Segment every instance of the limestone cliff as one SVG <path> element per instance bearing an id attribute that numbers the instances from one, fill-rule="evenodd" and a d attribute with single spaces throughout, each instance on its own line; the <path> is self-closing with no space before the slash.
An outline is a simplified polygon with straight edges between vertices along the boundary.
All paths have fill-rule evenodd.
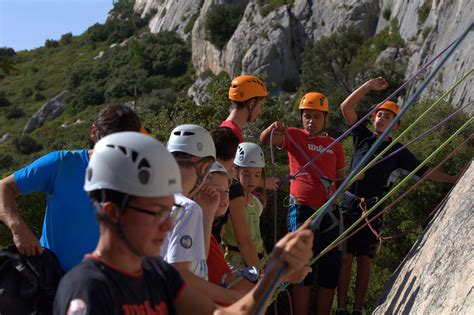
<path id="1" fill-rule="evenodd" d="M 469 168 L 450 194 L 446 203 L 414 245 L 398 269 L 394 273 L 382 292 L 379 302 L 374 314 L 474 314 L 474 236 L 473 232 L 474 228 L 473 210 L 474 206 L 474 161 Z"/>
<path id="2" fill-rule="evenodd" d="M 256 0 L 136 0 L 135 9 L 144 15 L 154 8 L 157 13 L 150 23 L 150 31 L 176 30 L 183 39 L 190 39 L 192 46 L 192 61 L 197 74 L 210 70 L 216 74 L 223 70 L 234 76 L 243 73 L 266 73 L 268 81 L 278 86 L 286 82 L 298 82 L 298 73 L 301 62 L 301 55 L 306 41 L 318 39 L 324 35 L 329 35 L 340 26 L 359 26 L 367 36 L 380 31 L 388 25 L 389 20 L 397 19 L 402 37 L 408 44 L 407 54 L 409 58 L 406 78 L 412 74 L 460 34 L 474 19 L 474 1 L 466 0 L 353 0 L 347 1 L 325 0 L 295 0 L 292 5 L 284 5 L 263 16 Z M 224 47 L 219 48 L 206 40 L 205 27 L 206 16 L 212 7 L 224 3 L 238 3 L 245 7 L 243 16 L 233 35 Z M 427 92 L 435 90 L 445 90 L 463 73 L 473 67 L 472 51 L 474 34 L 470 34 L 450 59 L 430 86 Z M 451 101 L 456 105 L 473 99 L 474 91 L 471 87 L 474 79 L 471 75 L 451 96 Z"/>

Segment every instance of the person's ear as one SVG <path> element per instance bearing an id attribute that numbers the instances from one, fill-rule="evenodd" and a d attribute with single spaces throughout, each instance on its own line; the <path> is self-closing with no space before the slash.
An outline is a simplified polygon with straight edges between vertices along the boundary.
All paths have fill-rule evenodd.
<path id="1" fill-rule="evenodd" d="M 90 131 L 90 138 L 93 143 L 96 143 L 98 140 L 98 131 L 94 122 L 91 126 Z"/>
<path id="2" fill-rule="evenodd" d="M 102 203 L 102 209 L 104 213 L 111 222 L 116 223 L 117 223 L 120 217 L 120 210 L 118 206 L 114 203 L 109 201 L 105 201 L 107 202 Z"/>

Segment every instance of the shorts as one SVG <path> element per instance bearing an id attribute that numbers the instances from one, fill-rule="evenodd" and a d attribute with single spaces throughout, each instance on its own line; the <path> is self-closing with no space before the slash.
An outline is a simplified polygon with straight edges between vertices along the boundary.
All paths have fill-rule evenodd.
<path id="1" fill-rule="evenodd" d="M 372 259 L 376 255 L 380 242 L 372 231 L 369 226 L 365 226 L 346 241 L 346 253 L 352 254 L 354 256 L 367 256 Z M 343 207 L 344 229 L 348 228 L 360 218 L 362 213 L 356 202 L 349 203 L 345 201 L 342 202 Z M 383 225 L 383 221 L 382 217 L 380 217 L 370 223 L 373 229 L 378 233 L 379 233 Z M 352 232 L 367 222 L 362 221 Z M 368 209 L 373 205 L 368 205 Z"/>
<path id="2" fill-rule="evenodd" d="M 307 275 L 300 285 L 309 286 L 313 284 L 315 271 L 314 270 L 315 266 L 317 270 L 317 282 L 320 287 L 329 288 L 331 289 L 336 288 L 339 280 L 339 271 L 341 263 L 341 251 L 336 247 L 318 259 L 313 267 L 313 271 Z M 322 217 L 320 227 L 315 232 L 313 247 L 313 258 L 317 255 L 339 236 L 339 223 L 329 230 L 327 229 L 333 225 L 333 219 L 328 213 Z M 293 232 L 307 220 L 315 211 L 310 207 L 299 204 L 292 204 L 289 208 L 287 220 L 288 230 L 289 232 Z M 335 216 L 339 218 L 339 213 Z"/>

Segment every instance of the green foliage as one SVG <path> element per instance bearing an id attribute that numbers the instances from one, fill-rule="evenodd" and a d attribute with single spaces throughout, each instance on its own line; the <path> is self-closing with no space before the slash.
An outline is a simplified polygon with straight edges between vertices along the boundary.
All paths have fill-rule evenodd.
<path id="1" fill-rule="evenodd" d="M 245 9 L 244 7 L 238 4 L 220 4 L 212 7 L 207 16 L 205 24 L 206 35 L 206 39 L 219 48 L 223 48 L 231 37 L 241 20 Z"/>
<path id="2" fill-rule="evenodd" d="M 61 45 L 67 45 L 71 43 L 73 39 L 73 36 L 71 32 L 67 33 L 66 33 L 61 36 L 60 41 L 59 41 Z"/>
<path id="3" fill-rule="evenodd" d="M 422 32 L 423 41 L 424 40 L 425 40 L 428 36 L 430 33 L 432 29 L 432 27 L 425 27 Z"/>
<path id="4" fill-rule="evenodd" d="M 25 116 L 25 112 L 21 109 L 15 106 L 16 107 L 12 107 L 7 110 L 5 116 L 9 119 L 17 119 L 22 117 Z"/>
<path id="5" fill-rule="evenodd" d="M 382 16 L 385 20 L 389 21 L 391 16 L 391 9 L 389 8 L 385 8 L 383 11 Z"/>
<path id="6" fill-rule="evenodd" d="M 272 11 L 283 5 L 292 5 L 294 2 L 294 0 L 257 0 L 257 3 L 260 7 L 260 15 L 265 16 Z"/>
<path id="7" fill-rule="evenodd" d="M 14 49 L 9 47 L 0 47 L 0 58 L 3 57 L 11 57 L 15 55 L 16 55 L 16 53 Z"/>
<path id="8" fill-rule="evenodd" d="M 22 135 L 13 139 L 13 145 L 17 151 L 23 154 L 27 155 L 36 152 L 40 151 L 42 149 L 42 145 L 35 140 L 35 139 L 30 136 L 26 135 Z"/>
<path id="9" fill-rule="evenodd" d="M 196 13 L 192 15 L 185 27 L 184 29 L 184 33 L 187 34 L 192 31 L 192 30 L 194 26 L 195 22 L 197 19 L 199 17 L 201 8 L 204 2 L 204 0 L 201 0 L 199 7 L 199 8 Z"/>
<path id="10" fill-rule="evenodd" d="M 363 99 L 359 107 L 362 113 L 367 111 L 390 93 L 404 81 L 404 65 L 400 66 L 400 62 L 392 60 L 376 61 L 380 53 L 389 47 L 400 48 L 404 45 L 399 33 L 396 20 L 392 20 L 390 27 L 371 38 L 365 39 L 361 31 L 354 28 L 348 29 L 342 28 L 329 37 L 323 37 L 317 41 L 308 41 L 303 55 L 302 70 L 300 78 L 301 82 L 294 105 L 299 101 L 299 97 L 310 91 L 320 91 L 328 97 L 330 106 L 329 123 L 326 128 L 328 133 L 333 136 L 338 136 L 346 129 L 338 105 L 356 88 L 365 81 L 373 77 L 382 76 L 388 81 L 390 88 L 385 91 L 371 94 Z"/>
<path id="11" fill-rule="evenodd" d="M 133 2 L 125 1 L 121 1 L 114 6 L 106 23 L 102 25 L 97 23 L 90 27 L 86 32 L 88 35 L 91 42 L 108 42 L 109 44 L 121 42 L 135 34 L 147 26 L 152 15 L 148 14 L 145 18 L 141 18 L 140 15 L 133 10 Z"/>
<path id="12" fill-rule="evenodd" d="M 422 6 L 417 9 L 418 19 L 418 24 L 423 24 L 426 20 L 428 16 L 431 9 L 432 4 L 432 0 L 425 0 L 425 1 Z"/>
<path id="13" fill-rule="evenodd" d="M 7 107 L 11 105 L 11 103 L 7 97 L 5 93 L 6 92 L 0 91 L 0 108 L 5 107 Z"/>
<path id="14" fill-rule="evenodd" d="M 45 47 L 48 48 L 54 48 L 59 47 L 59 41 L 51 39 L 47 39 L 44 44 Z"/>

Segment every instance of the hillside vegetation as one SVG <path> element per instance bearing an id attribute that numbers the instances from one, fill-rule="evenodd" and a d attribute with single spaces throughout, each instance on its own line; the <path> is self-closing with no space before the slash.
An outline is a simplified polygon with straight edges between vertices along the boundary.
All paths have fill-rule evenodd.
<path id="1" fill-rule="evenodd" d="M 132 4 L 120 3 L 111 11 L 107 23 L 93 25 L 80 36 L 65 34 L 58 40 L 47 40 L 44 47 L 28 51 L 15 52 L 7 48 L 0 49 L 0 137 L 10 132 L 11 137 L 0 145 L 0 165 L 3 177 L 51 150 L 79 148 L 89 146 L 89 127 L 98 110 L 108 104 L 129 102 L 135 106 L 145 123 L 159 140 L 166 141 L 172 128 L 181 123 L 195 123 L 210 128 L 217 126 L 228 114 L 227 88 L 231 79 L 227 73 L 216 75 L 208 74 L 213 79 L 207 90 L 211 99 L 198 107 L 187 94 L 187 90 L 196 78 L 191 62 L 191 46 L 172 32 L 151 34 L 147 27 L 149 17 L 143 19 L 132 10 Z M 369 78 L 383 74 L 391 86 L 387 91 L 370 94 L 359 107 L 361 115 L 399 86 L 404 81 L 405 59 L 376 61 L 378 56 L 386 47 L 403 48 L 404 44 L 394 22 L 386 30 L 371 38 L 365 38 L 359 29 L 339 29 L 329 37 L 307 42 L 300 71 L 302 81 L 284 89 L 294 94 L 285 93 L 268 98 L 263 116 L 245 131 L 248 139 L 256 141 L 261 131 L 275 120 L 282 120 L 293 126 L 299 126 L 299 112 L 296 108 L 301 96 L 310 90 L 320 91 L 328 95 L 330 107 L 328 133 L 334 137 L 339 136 L 345 129 L 338 107 L 342 100 L 355 88 Z M 370 308 L 382 286 L 407 252 L 419 233 L 425 218 L 449 189 L 450 185 L 427 182 L 401 202 L 398 207 L 387 215 L 387 223 L 382 232 L 386 235 L 405 234 L 384 244 L 378 257 L 367 301 Z M 27 121 L 44 103 L 65 90 L 69 91 L 66 110 L 57 118 L 48 120 L 39 128 L 28 134 L 21 133 Z M 447 138 L 467 118 L 461 113 L 454 120 L 426 139 L 409 148 L 421 159 L 425 158 Z M 19 206 L 25 219 L 37 235 L 41 234 L 44 199 L 41 193 L 19 198 Z M 403 141 L 407 141 L 453 111 L 451 104 L 443 103 Z M 473 156 L 474 150 L 470 145 L 443 167 L 443 171 L 454 174 Z M 402 130 L 437 98 L 434 94 L 431 98 L 421 101 L 403 117 Z M 285 186 L 278 195 L 278 235 L 282 236 L 286 231 L 286 210 L 281 206 L 289 188 Z M 276 155 L 276 176 L 282 177 L 288 174 L 287 155 L 279 151 Z M 0 224 L 0 245 L 4 246 L 11 242 L 10 232 Z M 273 222 L 273 200 L 270 200 L 261 222 Z M 281 4 L 293 1 L 259 1 L 265 10 L 271 10 Z M 267 250 L 273 246 L 273 229 L 264 229 Z M 463 139 L 462 135 L 429 165 L 433 165 Z M 344 142 L 348 164 L 350 161 L 351 141 L 347 138 Z M 270 154 L 266 148 L 267 172 L 270 175 Z M 279 298 L 279 304 L 282 310 L 287 307 L 286 298 Z"/>

